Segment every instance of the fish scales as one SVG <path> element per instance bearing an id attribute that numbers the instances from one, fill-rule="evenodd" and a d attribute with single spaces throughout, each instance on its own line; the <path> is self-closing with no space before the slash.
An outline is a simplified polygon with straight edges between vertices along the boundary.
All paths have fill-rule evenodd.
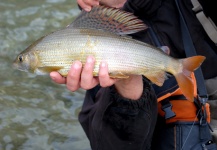
<path id="1" fill-rule="evenodd" d="M 63 60 L 68 62 L 67 65 L 73 63 L 73 57 L 77 58 L 77 60 L 85 61 L 85 60 L 88 55 L 92 55 L 96 57 L 96 62 L 104 60 L 108 62 L 109 66 L 115 70 L 121 69 L 126 72 L 132 67 L 133 68 L 138 67 L 144 70 L 144 66 L 150 67 L 158 65 L 160 61 L 156 61 L 154 65 L 153 61 L 147 61 L 154 58 L 152 56 L 156 57 L 156 52 L 149 48 L 144 49 L 144 43 L 142 46 L 140 42 L 135 42 L 135 40 L 125 37 L 120 39 L 120 36 L 108 36 L 108 33 L 96 32 L 97 31 L 92 32 L 88 29 L 86 29 L 86 33 L 89 33 L 89 35 L 83 35 L 79 33 L 85 32 L 85 30 L 77 29 L 73 30 L 73 33 L 71 30 L 65 29 L 66 30 L 60 33 L 56 33 L 51 35 L 53 39 L 50 40 L 49 36 L 42 41 L 41 45 L 37 45 L 39 49 L 45 46 L 52 44 L 49 49 L 40 52 L 40 57 L 44 65 L 49 65 L 45 62 L 55 65 L 55 63 L 51 60 L 55 60 L 56 62 L 63 61 Z M 54 42 L 53 40 L 57 40 L 59 42 Z M 82 48 L 84 52 L 85 50 L 85 55 L 82 51 Z M 162 55 L 161 51 L 158 52 Z M 95 70 L 98 70 L 97 66 Z"/>
<path id="2" fill-rule="evenodd" d="M 205 59 L 205 56 L 198 56 L 182 59 L 176 59 L 165 54 L 160 49 L 150 45 L 133 39 L 125 35 L 133 33 L 146 29 L 148 27 L 140 20 L 131 14 L 125 12 L 118 9 L 101 6 L 92 7 L 92 11 L 88 12 L 82 11 L 80 15 L 68 27 L 52 33 L 39 39 L 18 55 L 14 62 L 14 67 L 23 71 L 27 71 L 38 74 L 43 74 L 55 71 L 59 72 L 62 76 L 67 76 L 69 70 L 72 64 L 76 60 L 78 60 L 85 64 L 87 56 L 91 55 L 95 57 L 96 63 L 93 72 L 94 77 L 98 75 L 99 65 L 102 61 L 106 61 L 108 65 L 109 74 L 111 78 L 126 78 L 130 75 L 143 75 L 153 83 L 159 86 L 162 86 L 166 78 L 166 73 L 168 72 L 173 75 L 174 75 L 181 90 L 188 100 L 193 101 L 194 97 L 194 89 L 191 77 L 192 72 L 198 68 Z"/>
<path id="3" fill-rule="evenodd" d="M 120 38 L 120 36 L 111 34 L 104 32 L 99 32 L 93 31 L 89 29 L 76 29 L 72 30 L 67 28 L 60 32 L 56 32 L 44 38 L 41 42 L 37 47 L 39 55 L 41 62 L 41 67 L 46 66 L 63 66 L 69 68 L 74 60 L 79 60 L 84 63 L 88 55 L 92 55 L 96 57 L 96 61 L 97 61 L 94 72 L 98 72 L 98 65 L 102 60 L 107 61 L 111 69 L 108 71 L 113 72 L 119 70 L 119 72 L 130 74 L 137 73 L 144 74 L 145 71 L 155 68 L 158 70 L 161 67 L 167 68 L 164 66 L 160 66 L 160 64 L 164 64 L 164 60 L 166 62 L 168 58 L 166 59 L 161 56 L 160 59 L 154 59 L 157 57 L 157 53 L 159 53 L 158 55 L 162 55 L 162 51 L 153 51 L 153 47 L 145 47 L 146 45 L 133 39 L 126 37 Z M 137 68 L 137 71 L 132 69 Z M 144 65 L 146 68 L 146 70 L 144 69 Z M 80 34 L 85 33 L 87 34 Z M 49 37 L 52 36 L 52 38 Z M 39 50 L 42 49 L 42 51 Z"/>

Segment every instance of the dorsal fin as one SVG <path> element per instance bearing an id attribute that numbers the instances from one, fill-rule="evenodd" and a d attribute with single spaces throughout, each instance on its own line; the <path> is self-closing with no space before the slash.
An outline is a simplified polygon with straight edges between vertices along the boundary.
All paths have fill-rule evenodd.
<path id="1" fill-rule="evenodd" d="M 121 10 L 120 9 L 112 8 L 104 6 L 94 6 L 90 12 L 87 12 L 83 10 L 77 18 L 67 27 L 79 28 L 94 29 L 106 31 L 122 35 L 123 34 L 129 34 L 138 32 L 142 30 L 144 30 L 148 27 L 142 21 L 132 14 Z"/>

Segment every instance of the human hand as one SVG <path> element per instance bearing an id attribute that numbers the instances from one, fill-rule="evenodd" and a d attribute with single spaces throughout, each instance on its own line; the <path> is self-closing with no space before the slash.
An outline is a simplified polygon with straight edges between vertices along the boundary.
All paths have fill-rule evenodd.
<path id="1" fill-rule="evenodd" d="M 127 0 L 77 0 L 78 5 L 83 9 L 86 11 L 90 11 L 92 7 L 92 6 L 96 6 L 100 4 L 100 5 L 104 5 L 110 7 L 121 8 L 123 6 L 126 1 Z"/>
<path id="2" fill-rule="evenodd" d="M 128 0 L 100 0 L 100 5 L 104 5 L 110 7 L 119 8 L 123 7 L 124 3 Z"/>
<path id="3" fill-rule="evenodd" d="M 95 63 L 95 61 L 94 57 L 90 56 L 87 59 L 83 69 L 82 68 L 82 63 L 79 61 L 75 61 L 72 65 L 67 77 L 66 78 L 61 76 L 58 72 L 51 72 L 50 75 L 53 81 L 59 84 L 66 84 L 66 87 L 71 91 L 75 91 L 79 89 L 80 88 L 87 90 L 91 89 L 97 85 L 99 84 L 103 87 L 107 87 L 112 85 L 115 84 L 115 88 L 116 88 L 119 94 L 126 98 L 133 99 L 138 99 L 142 95 L 143 87 L 142 76 L 138 75 L 132 75 L 127 79 L 114 79 L 109 77 L 108 68 L 108 66 L 106 62 L 101 62 L 99 69 L 99 73 L 97 78 L 93 76 L 93 71 Z"/>
<path id="4" fill-rule="evenodd" d="M 108 67 L 106 62 L 102 62 L 100 65 L 99 69 L 99 73 L 98 77 L 94 77 L 93 75 L 93 71 L 95 63 L 95 61 L 94 57 L 90 56 L 88 56 L 85 64 L 82 70 L 82 63 L 79 61 L 75 61 L 72 65 L 70 70 L 66 78 L 61 76 L 58 72 L 52 72 L 51 71 L 50 76 L 54 82 L 61 84 L 66 84 L 67 88 L 71 91 L 75 91 L 79 89 L 80 88 L 87 90 L 92 88 L 99 84 L 103 87 L 105 87 L 113 85 L 117 80 L 118 79 L 113 79 L 109 77 L 108 71 Z"/>
<path id="5" fill-rule="evenodd" d="M 83 9 L 84 9 L 84 10 L 89 12 L 91 10 L 92 6 L 96 6 L 99 5 L 99 0 L 77 0 L 78 5 Z"/>

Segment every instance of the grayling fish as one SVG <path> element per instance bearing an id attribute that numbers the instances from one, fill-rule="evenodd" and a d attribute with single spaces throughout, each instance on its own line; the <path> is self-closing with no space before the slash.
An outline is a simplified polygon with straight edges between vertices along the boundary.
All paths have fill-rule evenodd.
<path id="1" fill-rule="evenodd" d="M 120 36 L 123 35 L 133 33 L 146 29 L 147 27 L 141 20 L 129 13 L 114 8 L 110 8 L 103 6 L 96 6 L 89 12 L 82 11 L 80 15 L 75 19 L 71 25 L 61 30 L 52 33 L 39 39 L 18 55 L 14 62 L 15 67 L 20 70 L 27 71 L 38 74 L 43 74 L 55 71 L 66 77 L 70 68 L 74 60 L 79 60 L 84 64 L 86 60 L 87 56 L 91 55 L 95 57 L 96 61 L 93 73 L 94 77 L 98 75 L 99 65 L 101 61 L 107 61 L 109 69 L 109 74 L 111 78 L 127 78 L 130 74 L 143 75 L 158 86 L 162 86 L 166 77 L 166 71 L 174 75 L 182 91 L 188 100 L 193 101 L 193 83 L 191 77 L 191 73 L 201 65 L 205 58 L 204 56 L 196 56 L 184 59 L 175 59 L 169 56 L 156 47 L 150 45 L 133 39 L 127 36 Z"/>

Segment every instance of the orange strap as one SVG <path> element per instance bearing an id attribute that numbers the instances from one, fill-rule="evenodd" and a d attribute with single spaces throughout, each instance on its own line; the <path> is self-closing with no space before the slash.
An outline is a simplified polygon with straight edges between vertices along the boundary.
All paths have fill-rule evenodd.
<path id="1" fill-rule="evenodd" d="M 187 100 L 170 100 L 170 102 L 172 105 L 172 110 L 176 115 L 176 116 L 166 120 L 167 123 L 171 123 L 179 121 L 185 121 L 189 122 L 194 121 L 198 121 L 197 114 L 197 108 L 195 104 L 194 103 Z M 171 93 L 168 93 L 158 98 L 158 109 L 159 113 L 161 116 L 165 116 L 165 112 L 162 110 L 162 106 L 160 102 L 161 101 L 169 97 L 173 96 L 182 95 L 180 88 L 178 88 L 178 89 Z M 192 72 L 192 76 L 191 74 L 194 84 L 194 96 L 197 97 L 197 89 L 196 80 L 194 75 Z M 209 104 L 206 104 L 207 120 L 209 123 L 210 121 L 210 113 Z"/>

